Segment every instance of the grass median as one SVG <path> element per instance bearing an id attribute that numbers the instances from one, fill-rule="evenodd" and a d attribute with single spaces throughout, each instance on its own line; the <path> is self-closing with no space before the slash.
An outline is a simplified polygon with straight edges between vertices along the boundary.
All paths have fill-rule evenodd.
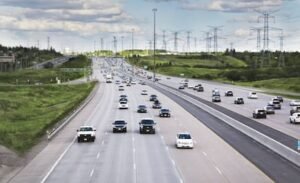
<path id="1" fill-rule="evenodd" d="M 47 129 L 48 129 L 65 116 L 86 98 L 95 86 L 94 82 L 90 83 L 75 85 L 51 85 L 29 86 L 0 86 L 0 144 L 5 146 L 15 151 L 20 154 L 22 154 L 28 150 L 39 141 L 40 138 L 45 134 Z"/>

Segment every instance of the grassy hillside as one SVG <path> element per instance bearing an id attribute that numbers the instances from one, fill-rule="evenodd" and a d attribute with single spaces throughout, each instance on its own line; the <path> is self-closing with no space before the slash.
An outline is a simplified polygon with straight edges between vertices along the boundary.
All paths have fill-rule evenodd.
<path id="1" fill-rule="evenodd" d="M 46 134 L 46 130 L 59 120 L 81 102 L 90 92 L 96 83 L 86 83 L 88 84 L 74 85 L 58 85 L 36 86 L 24 86 L 20 87 L 12 86 L 0 86 L 0 144 L 14 150 L 19 153 L 23 153 L 34 145 L 42 135 Z"/>

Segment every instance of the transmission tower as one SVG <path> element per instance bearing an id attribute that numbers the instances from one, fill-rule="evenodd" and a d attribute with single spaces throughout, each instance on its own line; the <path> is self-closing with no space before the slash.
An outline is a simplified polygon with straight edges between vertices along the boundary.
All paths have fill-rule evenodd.
<path id="1" fill-rule="evenodd" d="M 174 52 L 178 52 L 178 32 L 174 32 Z"/>
<path id="2" fill-rule="evenodd" d="M 50 37 L 48 35 L 47 40 L 47 50 L 50 50 Z"/>
<path id="3" fill-rule="evenodd" d="M 163 41 L 162 48 L 163 50 L 167 50 L 167 46 L 166 37 L 166 32 L 167 31 L 163 30 Z"/>
<path id="4" fill-rule="evenodd" d="M 285 65 L 285 60 L 283 47 L 284 41 L 283 31 L 281 28 L 280 37 L 279 35 L 280 43 L 280 54 L 278 62 L 278 67 L 284 67 Z"/>
<path id="5" fill-rule="evenodd" d="M 194 37 L 194 51 L 197 52 L 197 37 Z"/>
<path id="6" fill-rule="evenodd" d="M 210 32 L 206 32 L 206 39 L 205 37 L 206 45 L 206 50 L 208 54 L 210 51 L 212 38 L 210 34 Z"/>
<path id="7" fill-rule="evenodd" d="M 214 48 L 214 53 L 217 53 L 218 51 L 218 37 L 219 39 L 218 35 L 218 31 L 220 31 L 222 26 L 210 26 L 213 30 L 213 34 Z"/>
<path id="8" fill-rule="evenodd" d="M 104 50 L 104 39 L 102 37 L 100 40 L 101 48 L 101 50 Z"/>
<path id="9" fill-rule="evenodd" d="M 249 30 L 256 31 L 257 36 L 256 40 L 257 42 L 256 49 L 257 47 L 257 52 L 260 52 L 261 50 L 261 34 L 262 28 L 252 28 Z"/>
<path id="10" fill-rule="evenodd" d="M 117 52 L 117 40 L 115 36 L 113 38 L 114 50 L 116 54 Z"/>
<path id="11" fill-rule="evenodd" d="M 258 18 L 258 21 L 259 23 L 262 18 L 263 20 L 263 26 L 264 24 L 263 29 L 263 49 L 264 51 L 268 51 L 269 49 L 269 28 L 270 30 L 269 23 L 269 19 L 271 19 L 275 20 L 275 17 L 274 16 L 270 16 L 270 13 L 268 12 L 263 12 L 261 17 L 260 15 Z"/>
<path id="12" fill-rule="evenodd" d="M 187 31 L 187 52 L 190 52 L 190 37 L 191 31 Z"/>

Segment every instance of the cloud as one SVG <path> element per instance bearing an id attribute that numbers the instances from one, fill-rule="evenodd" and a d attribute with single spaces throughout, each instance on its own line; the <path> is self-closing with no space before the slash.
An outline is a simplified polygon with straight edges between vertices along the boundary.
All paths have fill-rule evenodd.
<path id="1" fill-rule="evenodd" d="M 120 4 L 109 0 L 53 0 L 49 1 L 43 0 L 1 0 L 0 3 L 0 27 L 5 30 L 24 31 L 39 31 L 52 32 L 56 31 L 61 32 L 73 32 L 83 36 L 96 34 L 99 32 L 130 32 L 132 28 L 140 32 L 140 27 L 134 23 L 133 18 L 126 12 L 125 12 Z M 7 10 L 4 10 L 6 6 Z"/>
<path id="2" fill-rule="evenodd" d="M 184 9 L 199 10 L 219 11 L 224 12 L 247 12 L 255 10 L 265 10 L 277 8 L 283 3 L 283 0 L 232 0 L 211 0 L 207 3 L 202 3 L 194 1 L 191 1 L 183 3 L 182 6 Z"/>
<path id="3" fill-rule="evenodd" d="M 240 38 L 244 38 L 250 35 L 250 30 L 248 29 L 242 28 L 238 28 L 240 29 L 236 29 L 233 34 L 235 34 L 233 35 Z"/>

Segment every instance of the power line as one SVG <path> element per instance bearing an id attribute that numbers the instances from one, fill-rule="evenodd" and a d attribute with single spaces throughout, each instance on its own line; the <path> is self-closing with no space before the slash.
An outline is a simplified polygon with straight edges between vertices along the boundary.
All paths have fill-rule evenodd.
<path id="1" fill-rule="evenodd" d="M 218 51 L 218 38 L 219 40 L 218 31 L 219 31 L 222 29 L 220 28 L 224 26 L 210 26 L 213 30 L 213 34 L 214 48 L 214 53 L 217 53 Z"/>

